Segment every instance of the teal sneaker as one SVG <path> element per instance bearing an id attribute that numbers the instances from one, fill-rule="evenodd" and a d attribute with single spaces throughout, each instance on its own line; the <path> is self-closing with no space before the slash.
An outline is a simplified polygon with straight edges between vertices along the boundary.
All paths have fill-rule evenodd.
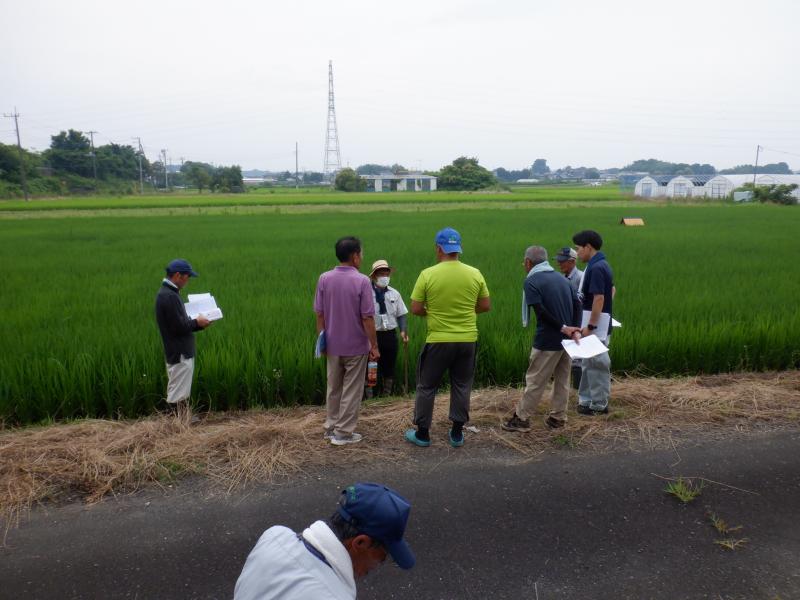
<path id="1" fill-rule="evenodd" d="M 455 448 L 460 447 L 464 445 L 464 436 L 463 431 L 459 439 L 454 439 L 452 434 L 452 430 L 448 430 L 448 437 L 450 445 Z"/>
<path id="2" fill-rule="evenodd" d="M 431 445 L 430 440 L 422 440 L 416 437 L 416 430 L 410 429 L 405 432 L 404 437 L 405 440 L 411 443 L 421 447 L 427 447 Z"/>

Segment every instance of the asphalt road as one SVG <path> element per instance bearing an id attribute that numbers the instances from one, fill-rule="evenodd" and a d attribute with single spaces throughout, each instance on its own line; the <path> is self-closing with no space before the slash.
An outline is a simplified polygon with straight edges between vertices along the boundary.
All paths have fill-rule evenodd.
<path id="1" fill-rule="evenodd" d="M 208 496 L 200 482 L 188 482 L 166 494 L 157 490 L 113 499 L 91 507 L 79 504 L 37 511 L 17 529 L 10 531 L 0 555 L 0 597 L 9 599 L 128 598 L 230 598 L 244 559 L 263 530 L 278 523 L 298 529 L 332 512 L 341 487 L 357 479 L 385 482 L 401 491 L 414 504 L 407 536 L 418 558 L 417 567 L 408 573 L 388 564 L 359 584 L 359 598 L 472 599 L 738 599 L 791 600 L 800 596 L 800 432 L 794 430 L 709 442 L 661 452 L 618 452 L 599 456 L 561 448 L 527 463 L 501 451 L 438 448 L 417 449 L 394 464 L 375 465 L 359 472 L 346 468 L 277 485 L 258 487 L 238 496 Z M 651 474 L 698 476 L 756 493 L 708 483 L 696 501 L 685 506 L 663 492 L 665 482 Z M 713 511 L 732 525 L 744 526 L 733 537 L 749 540 L 743 548 L 730 552 L 713 543 L 722 537 L 711 526 L 705 512 Z"/>

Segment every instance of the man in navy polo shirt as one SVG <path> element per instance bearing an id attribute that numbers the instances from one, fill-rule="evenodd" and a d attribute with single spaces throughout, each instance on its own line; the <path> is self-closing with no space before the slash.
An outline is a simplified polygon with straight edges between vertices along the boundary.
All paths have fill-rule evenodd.
<path id="1" fill-rule="evenodd" d="M 588 322 L 581 332 L 583 337 L 597 333 L 607 346 L 611 330 L 611 321 L 613 294 L 614 288 L 612 271 L 603 252 L 600 252 L 603 242 L 600 234 L 592 230 L 585 230 L 575 234 L 572 239 L 576 247 L 578 258 L 587 265 L 581 285 L 583 310 L 590 312 Z M 578 393 L 579 398 L 578 413 L 585 415 L 607 414 L 610 394 L 611 375 L 610 370 L 611 365 L 609 353 L 607 352 L 583 361 L 581 377 Z M 607 332 L 597 331 L 602 312 L 609 315 Z"/>

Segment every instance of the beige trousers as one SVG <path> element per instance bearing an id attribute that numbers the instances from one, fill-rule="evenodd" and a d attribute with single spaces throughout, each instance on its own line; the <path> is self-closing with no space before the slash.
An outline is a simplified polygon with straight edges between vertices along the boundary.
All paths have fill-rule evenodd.
<path id="1" fill-rule="evenodd" d="M 527 419 L 533 414 L 542 398 L 551 376 L 554 378 L 550 416 L 566 422 L 566 412 L 569 394 L 570 373 L 571 361 L 568 354 L 564 351 L 544 351 L 533 348 L 531 352 L 529 366 L 526 373 L 526 385 L 525 390 L 516 410 L 517 416 L 521 419 Z"/>
<path id="2" fill-rule="evenodd" d="M 175 404 L 179 402 L 188 400 L 190 396 L 194 366 L 194 358 L 187 358 L 181 355 L 181 362 L 172 365 L 168 364 L 166 366 L 168 376 L 167 395 L 167 402 L 171 404 Z"/>
<path id="3" fill-rule="evenodd" d="M 368 359 L 368 354 L 352 356 L 327 356 L 327 385 L 325 430 L 332 430 L 336 436 L 348 436 L 354 432 L 359 416 Z"/>

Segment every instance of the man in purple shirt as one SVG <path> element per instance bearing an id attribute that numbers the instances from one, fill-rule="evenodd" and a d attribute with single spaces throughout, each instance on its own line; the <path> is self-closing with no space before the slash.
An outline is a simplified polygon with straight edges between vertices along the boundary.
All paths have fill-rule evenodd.
<path id="1" fill-rule="evenodd" d="M 362 261 L 361 241 L 354 237 L 344 237 L 336 242 L 335 251 L 340 265 L 320 275 L 317 286 L 314 304 L 318 333 L 325 331 L 325 353 L 327 357 L 327 378 L 325 436 L 334 445 L 343 445 L 361 441 L 361 434 L 355 432 L 359 414 L 368 359 L 376 361 L 379 356 L 374 319 L 374 302 L 370 279 L 358 271 Z"/>

